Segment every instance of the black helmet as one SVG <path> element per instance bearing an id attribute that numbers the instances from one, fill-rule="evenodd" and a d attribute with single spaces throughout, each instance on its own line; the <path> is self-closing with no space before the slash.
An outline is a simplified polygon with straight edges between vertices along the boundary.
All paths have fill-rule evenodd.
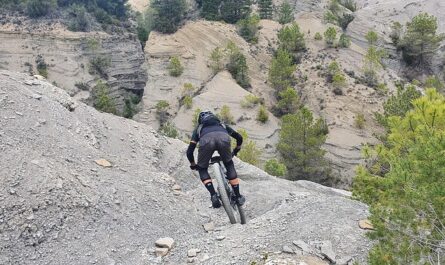
<path id="1" fill-rule="evenodd" d="M 198 116 L 198 124 L 201 124 L 210 117 L 212 117 L 215 115 L 210 111 L 201 111 Z"/>

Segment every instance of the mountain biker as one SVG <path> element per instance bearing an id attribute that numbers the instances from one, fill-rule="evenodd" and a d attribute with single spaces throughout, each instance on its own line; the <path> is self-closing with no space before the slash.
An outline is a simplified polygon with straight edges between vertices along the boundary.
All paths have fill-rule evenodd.
<path id="1" fill-rule="evenodd" d="M 211 195 L 212 206 L 215 208 L 221 207 L 221 203 L 213 185 L 212 180 L 208 172 L 209 163 L 214 152 L 217 150 L 227 170 L 227 177 L 233 189 L 235 198 L 234 198 L 238 205 L 243 205 L 245 202 L 245 197 L 240 194 L 239 182 L 232 158 L 234 156 L 240 151 L 243 140 L 242 136 L 237 132 L 227 125 L 223 123 L 210 111 L 203 111 L 199 113 L 198 120 L 198 125 L 193 132 L 192 137 L 187 152 L 187 157 L 190 163 L 190 168 L 193 170 L 198 170 L 201 180 Z M 198 161 L 196 164 L 195 162 L 193 153 L 199 141 L 198 157 Z M 230 136 L 236 139 L 236 146 L 232 154 L 231 150 L 231 145 Z"/>

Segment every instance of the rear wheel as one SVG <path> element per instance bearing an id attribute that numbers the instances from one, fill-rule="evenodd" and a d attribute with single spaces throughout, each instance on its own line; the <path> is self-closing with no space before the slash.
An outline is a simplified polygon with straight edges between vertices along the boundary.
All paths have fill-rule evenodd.
<path id="1" fill-rule="evenodd" d="M 224 187 L 229 198 L 237 223 L 246 224 L 247 222 L 247 220 L 244 209 L 243 207 L 236 204 L 233 198 L 230 197 L 233 196 L 233 191 L 228 182 L 224 178 Z M 224 176 L 225 178 L 225 174 L 222 168 L 222 165 L 220 165 L 220 170 L 221 176 Z"/>
<path id="2" fill-rule="evenodd" d="M 214 164 L 214 169 L 215 177 L 217 181 L 218 184 L 217 189 L 223 206 L 228 216 L 230 221 L 233 225 L 237 223 L 228 195 L 225 186 L 225 182 L 222 175 L 219 164 Z"/>

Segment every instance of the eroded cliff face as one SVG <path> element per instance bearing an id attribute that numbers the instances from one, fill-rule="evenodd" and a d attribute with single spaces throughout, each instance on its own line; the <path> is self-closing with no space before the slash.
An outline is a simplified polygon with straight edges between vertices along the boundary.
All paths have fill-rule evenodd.
<path id="1" fill-rule="evenodd" d="M 131 33 L 109 34 L 102 32 L 77 33 L 68 31 L 61 25 L 56 23 L 49 26 L 45 24 L 32 25 L 29 20 L 20 25 L 6 24 L 0 27 L 0 68 L 13 71 L 26 72 L 33 74 L 39 74 L 36 61 L 41 60 L 47 65 L 47 79 L 64 89 L 73 97 L 91 102 L 91 91 L 99 80 L 104 80 L 110 87 L 110 97 L 114 99 L 118 110 L 122 112 L 124 105 L 124 99 L 131 95 L 142 96 L 147 79 L 144 55 L 140 42 L 135 35 Z M 101 74 L 91 72 L 91 62 L 98 58 L 103 59 Z"/>

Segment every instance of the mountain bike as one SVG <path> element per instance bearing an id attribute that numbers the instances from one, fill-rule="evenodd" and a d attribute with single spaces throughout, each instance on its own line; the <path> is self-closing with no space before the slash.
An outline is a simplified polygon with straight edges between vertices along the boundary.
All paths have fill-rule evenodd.
<path id="1" fill-rule="evenodd" d="M 247 220 L 243 206 L 238 205 L 236 201 L 236 197 L 233 191 L 226 174 L 226 169 L 222 161 L 220 156 L 213 156 L 210 162 L 213 166 L 215 174 L 215 178 L 217 182 L 217 188 L 221 202 L 230 220 L 231 224 L 241 223 L 242 224 L 246 224 Z"/>

